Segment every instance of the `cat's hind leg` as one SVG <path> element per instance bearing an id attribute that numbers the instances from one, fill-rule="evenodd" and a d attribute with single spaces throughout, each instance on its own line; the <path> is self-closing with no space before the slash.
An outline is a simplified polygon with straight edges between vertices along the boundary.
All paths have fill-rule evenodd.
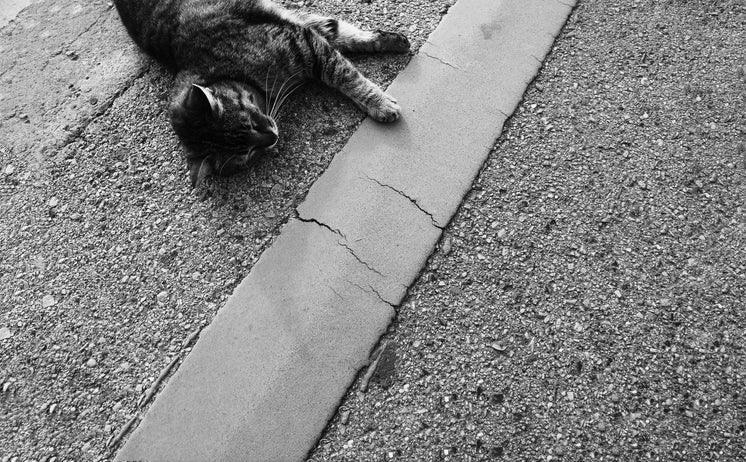
<path id="1" fill-rule="evenodd" d="M 344 53 L 351 52 L 389 52 L 404 53 L 410 50 L 410 43 L 406 36 L 398 32 L 380 31 L 365 31 L 352 24 L 329 17 L 284 8 L 270 0 L 258 0 L 264 9 L 272 12 L 285 20 L 298 26 L 311 28 L 323 37 L 335 48 Z"/>
<path id="2" fill-rule="evenodd" d="M 406 36 L 400 33 L 384 31 L 366 31 L 344 21 L 319 16 L 311 15 L 310 19 L 306 22 L 307 26 L 313 28 L 329 41 L 331 45 L 343 52 L 390 52 L 403 53 L 409 51 L 410 43 Z"/>
<path id="3" fill-rule="evenodd" d="M 310 27 L 322 36 L 335 48 L 344 53 L 371 52 L 389 52 L 404 53 L 410 50 L 410 43 L 406 36 L 400 33 L 383 31 L 365 31 L 350 23 L 332 18 L 308 13 L 294 13 L 300 22 L 306 27 Z"/>

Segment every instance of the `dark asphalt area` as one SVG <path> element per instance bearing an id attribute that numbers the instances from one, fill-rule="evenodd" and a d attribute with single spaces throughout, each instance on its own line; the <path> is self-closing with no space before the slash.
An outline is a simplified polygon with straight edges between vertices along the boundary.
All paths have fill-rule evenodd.
<path id="1" fill-rule="evenodd" d="M 446 230 L 438 250 L 398 311 L 398 318 L 382 342 L 385 347 L 369 384 L 365 370 L 351 389 L 309 460 L 342 460 L 594 460 L 727 461 L 746 460 L 746 68 L 746 4 L 742 1 L 586 1 L 581 0 L 516 114 L 510 120 L 465 203 Z"/>

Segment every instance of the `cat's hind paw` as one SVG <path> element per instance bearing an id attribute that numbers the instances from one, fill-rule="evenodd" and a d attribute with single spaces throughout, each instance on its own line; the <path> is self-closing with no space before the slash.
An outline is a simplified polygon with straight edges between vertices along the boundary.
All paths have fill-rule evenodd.
<path id="1" fill-rule="evenodd" d="M 395 121 L 400 118 L 401 112 L 401 108 L 396 100 L 389 95 L 384 93 L 378 106 L 370 108 L 367 112 L 374 119 L 379 122 L 386 123 L 390 123 Z"/>
<path id="2" fill-rule="evenodd" d="M 403 53 L 409 51 L 410 47 L 410 43 L 407 37 L 401 33 L 378 30 L 376 33 L 376 47 L 379 51 L 388 52 Z"/>

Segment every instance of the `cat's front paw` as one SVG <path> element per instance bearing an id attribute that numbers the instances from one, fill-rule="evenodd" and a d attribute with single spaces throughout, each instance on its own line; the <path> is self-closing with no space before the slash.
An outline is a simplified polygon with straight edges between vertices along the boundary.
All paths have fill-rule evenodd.
<path id="1" fill-rule="evenodd" d="M 368 111 L 369 115 L 378 122 L 388 123 L 396 121 L 401 116 L 401 108 L 395 99 L 389 95 L 384 93 L 382 96 L 378 106 L 370 108 Z"/>
<path id="2" fill-rule="evenodd" d="M 382 51 L 402 53 L 409 51 L 410 47 L 410 43 L 407 37 L 401 33 L 378 30 L 376 33 L 376 45 L 379 50 Z"/>

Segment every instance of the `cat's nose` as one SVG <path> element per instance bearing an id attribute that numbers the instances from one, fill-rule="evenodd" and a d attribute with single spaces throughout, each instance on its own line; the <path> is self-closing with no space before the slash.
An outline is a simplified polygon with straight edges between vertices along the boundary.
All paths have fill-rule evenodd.
<path id="1" fill-rule="evenodd" d="M 263 120 L 261 124 L 256 127 L 257 131 L 264 133 L 272 134 L 277 135 L 278 133 L 277 125 L 273 119 L 268 117 Z"/>
<path id="2" fill-rule="evenodd" d="M 272 118 L 268 117 L 263 120 L 263 123 L 255 125 L 254 129 L 255 129 L 258 135 L 256 140 L 257 144 L 263 147 L 271 147 L 275 145 L 279 138 L 277 126 L 275 122 Z"/>

